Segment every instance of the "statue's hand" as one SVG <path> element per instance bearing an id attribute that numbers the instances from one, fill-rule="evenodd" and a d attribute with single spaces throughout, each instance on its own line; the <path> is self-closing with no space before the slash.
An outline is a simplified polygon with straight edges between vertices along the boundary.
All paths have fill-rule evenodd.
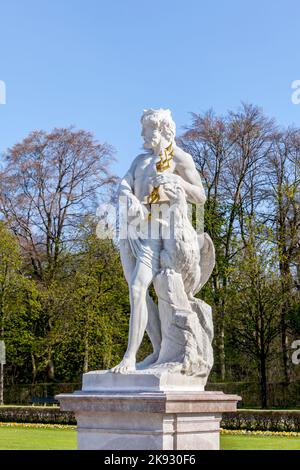
<path id="1" fill-rule="evenodd" d="M 154 187 L 162 185 L 169 184 L 176 186 L 182 186 L 182 178 L 178 175 L 173 173 L 167 172 L 166 173 L 157 175 L 152 179 L 152 183 Z"/>
<path id="2" fill-rule="evenodd" d="M 128 216 L 131 217 L 137 217 L 143 219 L 145 215 L 143 206 L 139 200 L 134 196 L 132 196 L 131 198 L 130 196 L 129 203 Z"/>
<path id="3" fill-rule="evenodd" d="M 158 186 L 163 186 L 163 190 L 165 195 L 171 200 L 177 200 L 185 196 L 185 192 L 183 186 L 183 182 L 182 178 L 178 175 L 170 173 L 165 173 L 157 176 L 153 178 L 152 184 Z"/>

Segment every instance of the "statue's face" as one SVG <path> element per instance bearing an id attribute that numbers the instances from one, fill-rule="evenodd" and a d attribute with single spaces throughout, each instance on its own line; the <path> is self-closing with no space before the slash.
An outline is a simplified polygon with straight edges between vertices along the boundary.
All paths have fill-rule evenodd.
<path id="1" fill-rule="evenodd" d="M 157 122 L 148 121 L 146 125 L 143 126 L 141 134 L 144 140 L 144 145 L 142 146 L 146 149 L 153 150 L 155 154 L 159 154 L 161 150 L 169 145 L 171 141 L 169 134 L 167 137 L 166 132 L 159 128 Z"/>
<path id="2" fill-rule="evenodd" d="M 145 124 L 142 129 L 142 133 L 141 134 L 144 140 L 144 145 L 143 145 L 145 149 L 151 149 L 155 150 L 159 145 L 160 147 L 161 139 L 161 133 L 156 123 L 148 122 L 146 126 Z"/>
<path id="3" fill-rule="evenodd" d="M 141 119 L 142 125 L 142 130 L 141 134 L 144 139 L 144 148 L 153 151 L 157 155 L 166 148 L 170 146 L 170 144 L 175 142 L 176 126 L 172 118 L 170 109 L 155 109 L 145 109 Z"/>

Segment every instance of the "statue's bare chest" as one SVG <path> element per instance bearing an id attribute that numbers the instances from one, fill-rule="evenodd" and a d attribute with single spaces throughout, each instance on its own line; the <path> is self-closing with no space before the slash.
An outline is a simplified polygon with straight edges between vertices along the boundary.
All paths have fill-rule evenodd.
<path id="1" fill-rule="evenodd" d="M 150 156 L 145 156 L 139 163 L 136 168 L 135 173 L 135 179 L 139 180 L 142 179 L 146 182 L 146 181 L 162 172 L 157 169 L 157 165 L 160 161 L 160 157 L 155 157 L 152 155 L 148 155 Z M 167 171 L 173 173 L 175 169 L 175 165 L 173 161 L 170 161 L 168 166 Z"/>

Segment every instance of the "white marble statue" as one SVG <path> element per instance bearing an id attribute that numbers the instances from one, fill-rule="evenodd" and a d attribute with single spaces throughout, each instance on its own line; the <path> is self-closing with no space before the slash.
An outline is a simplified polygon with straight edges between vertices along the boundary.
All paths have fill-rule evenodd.
<path id="1" fill-rule="evenodd" d="M 156 110 L 150 109 L 144 111 L 141 121 L 145 152 L 136 157 L 120 185 L 119 195 L 128 199 L 127 237 L 120 240 L 121 261 L 129 288 L 131 311 L 128 346 L 122 362 L 111 371 L 126 374 L 138 369 L 146 370 L 163 369 L 171 373 L 176 372 L 201 378 L 205 384 L 213 363 L 212 345 L 213 329 L 211 310 L 210 306 L 194 296 L 203 286 L 211 274 L 215 260 L 214 246 L 209 236 L 204 233 L 197 235 L 188 217 L 188 202 L 203 206 L 206 199 L 200 176 L 190 155 L 175 144 L 175 124 L 169 110 L 161 109 Z M 136 355 L 142 340 L 146 330 L 153 345 L 153 353 L 140 363 L 136 363 Z M 157 305 L 150 296 L 148 290 L 152 282 L 158 298 Z"/>

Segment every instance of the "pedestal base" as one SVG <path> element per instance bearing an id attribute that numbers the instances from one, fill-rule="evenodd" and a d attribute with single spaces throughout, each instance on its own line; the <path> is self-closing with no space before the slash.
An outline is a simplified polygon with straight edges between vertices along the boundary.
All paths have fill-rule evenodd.
<path id="1" fill-rule="evenodd" d="M 219 432 L 222 413 L 235 411 L 237 402 L 241 398 L 235 395 L 226 395 L 222 392 L 201 391 L 201 380 L 199 384 L 200 391 L 196 390 L 196 381 L 182 376 L 172 380 L 164 375 L 147 373 L 145 378 L 143 371 L 129 375 L 113 374 L 106 371 L 97 371 L 83 375 L 83 390 L 70 394 L 57 395 L 62 411 L 74 411 L 77 422 L 78 449 L 113 450 L 206 450 L 219 449 Z"/>

